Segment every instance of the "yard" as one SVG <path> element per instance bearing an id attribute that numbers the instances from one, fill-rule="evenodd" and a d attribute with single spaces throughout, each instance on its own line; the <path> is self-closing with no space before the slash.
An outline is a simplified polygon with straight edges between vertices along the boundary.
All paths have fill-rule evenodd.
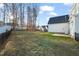
<path id="1" fill-rule="evenodd" d="M 5 55 L 10 56 L 76 56 L 74 55 L 78 56 L 77 55 L 79 56 L 79 42 L 76 41 L 71 39 L 70 37 L 63 37 L 53 36 L 52 33 L 44 32 L 34 32 L 20 31 L 14 31 L 16 32 L 12 32 L 12 33 L 8 39 L 8 41 L 5 46 L 5 47 L 0 53 L 0 55 L 4 55 L 5 57 Z"/>

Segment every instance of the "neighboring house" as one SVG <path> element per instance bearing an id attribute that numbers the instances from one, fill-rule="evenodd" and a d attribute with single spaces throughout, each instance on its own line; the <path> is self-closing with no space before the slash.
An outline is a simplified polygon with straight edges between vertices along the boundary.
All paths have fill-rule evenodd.
<path id="1" fill-rule="evenodd" d="M 79 3 L 74 3 L 70 13 L 69 21 L 70 23 L 70 33 L 71 37 L 77 39 L 75 40 L 79 40 Z"/>
<path id="2" fill-rule="evenodd" d="M 39 31 L 47 32 L 48 30 L 48 26 L 46 25 L 42 25 L 44 26 L 38 26 L 35 28 Z"/>
<path id="3" fill-rule="evenodd" d="M 13 26 L 12 25 L 12 23 L 5 23 L 5 25 Z"/>
<path id="4" fill-rule="evenodd" d="M 45 26 L 42 26 L 42 30 L 45 32 L 49 31 L 48 30 L 48 26 L 47 25 L 43 25 Z"/>
<path id="5" fill-rule="evenodd" d="M 64 16 L 59 16 L 50 18 L 48 22 L 48 32 L 52 32 L 59 33 L 69 34 L 69 23 L 68 19 L 69 21 L 69 16 L 67 15 L 62 15 Z"/>
<path id="6" fill-rule="evenodd" d="M 60 33 L 58 32 L 68 34 L 72 37 L 70 38 L 74 38 L 75 40 L 79 40 L 79 3 L 74 3 L 72 7 L 71 11 L 68 18 L 68 15 L 61 16 L 55 17 L 50 18 L 48 24 L 48 32 L 56 32 Z"/>

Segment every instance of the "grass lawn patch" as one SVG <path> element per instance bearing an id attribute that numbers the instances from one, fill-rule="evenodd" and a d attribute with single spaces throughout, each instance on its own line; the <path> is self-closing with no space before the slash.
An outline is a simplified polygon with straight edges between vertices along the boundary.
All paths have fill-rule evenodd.
<path id="1" fill-rule="evenodd" d="M 4 53 L 0 55 L 10 55 L 23 56 L 23 55 L 26 56 L 70 56 L 79 55 L 79 43 L 76 41 L 75 41 L 69 37 L 61 37 L 53 36 L 52 33 L 44 32 L 34 32 L 20 31 L 14 31 L 16 32 L 12 32 L 11 37 L 8 38 L 9 40 L 4 49 Z"/>

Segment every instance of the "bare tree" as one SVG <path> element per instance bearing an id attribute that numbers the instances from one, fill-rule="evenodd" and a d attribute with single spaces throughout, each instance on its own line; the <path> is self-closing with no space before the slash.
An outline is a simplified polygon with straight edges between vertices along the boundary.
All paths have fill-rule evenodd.
<path id="1" fill-rule="evenodd" d="M 37 4 L 29 4 L 27 8 L 27 29 L 33 31 L 35 31 L 36 27 L 36 21 L 38 13 L 38 9 L 37 6 L 38 8 Z"/>
<path id="2" fill-rule="evenodd" d="M 20 3 L 19 5 L 20 7 L 20 18 L 21 26 L 25 25 L 24 24 L 24 4 Z"/>
<path id="3" fill-rule="evenodd" d="M 12 20 L 12 22 L 13 28 L 14 30 L 20 20 L 20 24 L 23 28 L 24 24 L 25 14 L 27 15 L 27 29 L 30 30 L 35 30 L 36 28 L 36 22 L 38 13 L 37 10 L 38 12 L 37 4 L 29 3 L 30 4 L 17 3 L 19 4 L 13 3 L 4 3 L 4 6 L 2 10 L 3 16 L 3 18 L 4 22 Z M 26 11 L 25 10 L 27 7 L 27 14 L 25 13 Z M 9 18 L 12 16 L 14 18 Z"/>

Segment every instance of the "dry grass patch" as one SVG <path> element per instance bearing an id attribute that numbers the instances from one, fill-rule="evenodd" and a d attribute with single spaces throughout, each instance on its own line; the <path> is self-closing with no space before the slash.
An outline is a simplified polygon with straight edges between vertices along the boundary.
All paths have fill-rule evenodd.
<path id="1" fill-rule="evenodd" d="M 11 41 L 8 42 L 5 48 L 5 52 L 1 55 L 13 55 L 20 56 L 18 55 L 24 56 L 22 55 L 27 56 L 47 56 L 62 55 L 66 55 L 64 56 L 71 55 L 79 55 L 79 43 L 78 42 L 73 40 L 69 37 L 62 37 L 52 36 L 52 33 L 44 32 L 34 32 L 20 31 L 16 31 L 12 33 L 14 34 L 10 35 L 13 36 L 8 39 Z"/>

